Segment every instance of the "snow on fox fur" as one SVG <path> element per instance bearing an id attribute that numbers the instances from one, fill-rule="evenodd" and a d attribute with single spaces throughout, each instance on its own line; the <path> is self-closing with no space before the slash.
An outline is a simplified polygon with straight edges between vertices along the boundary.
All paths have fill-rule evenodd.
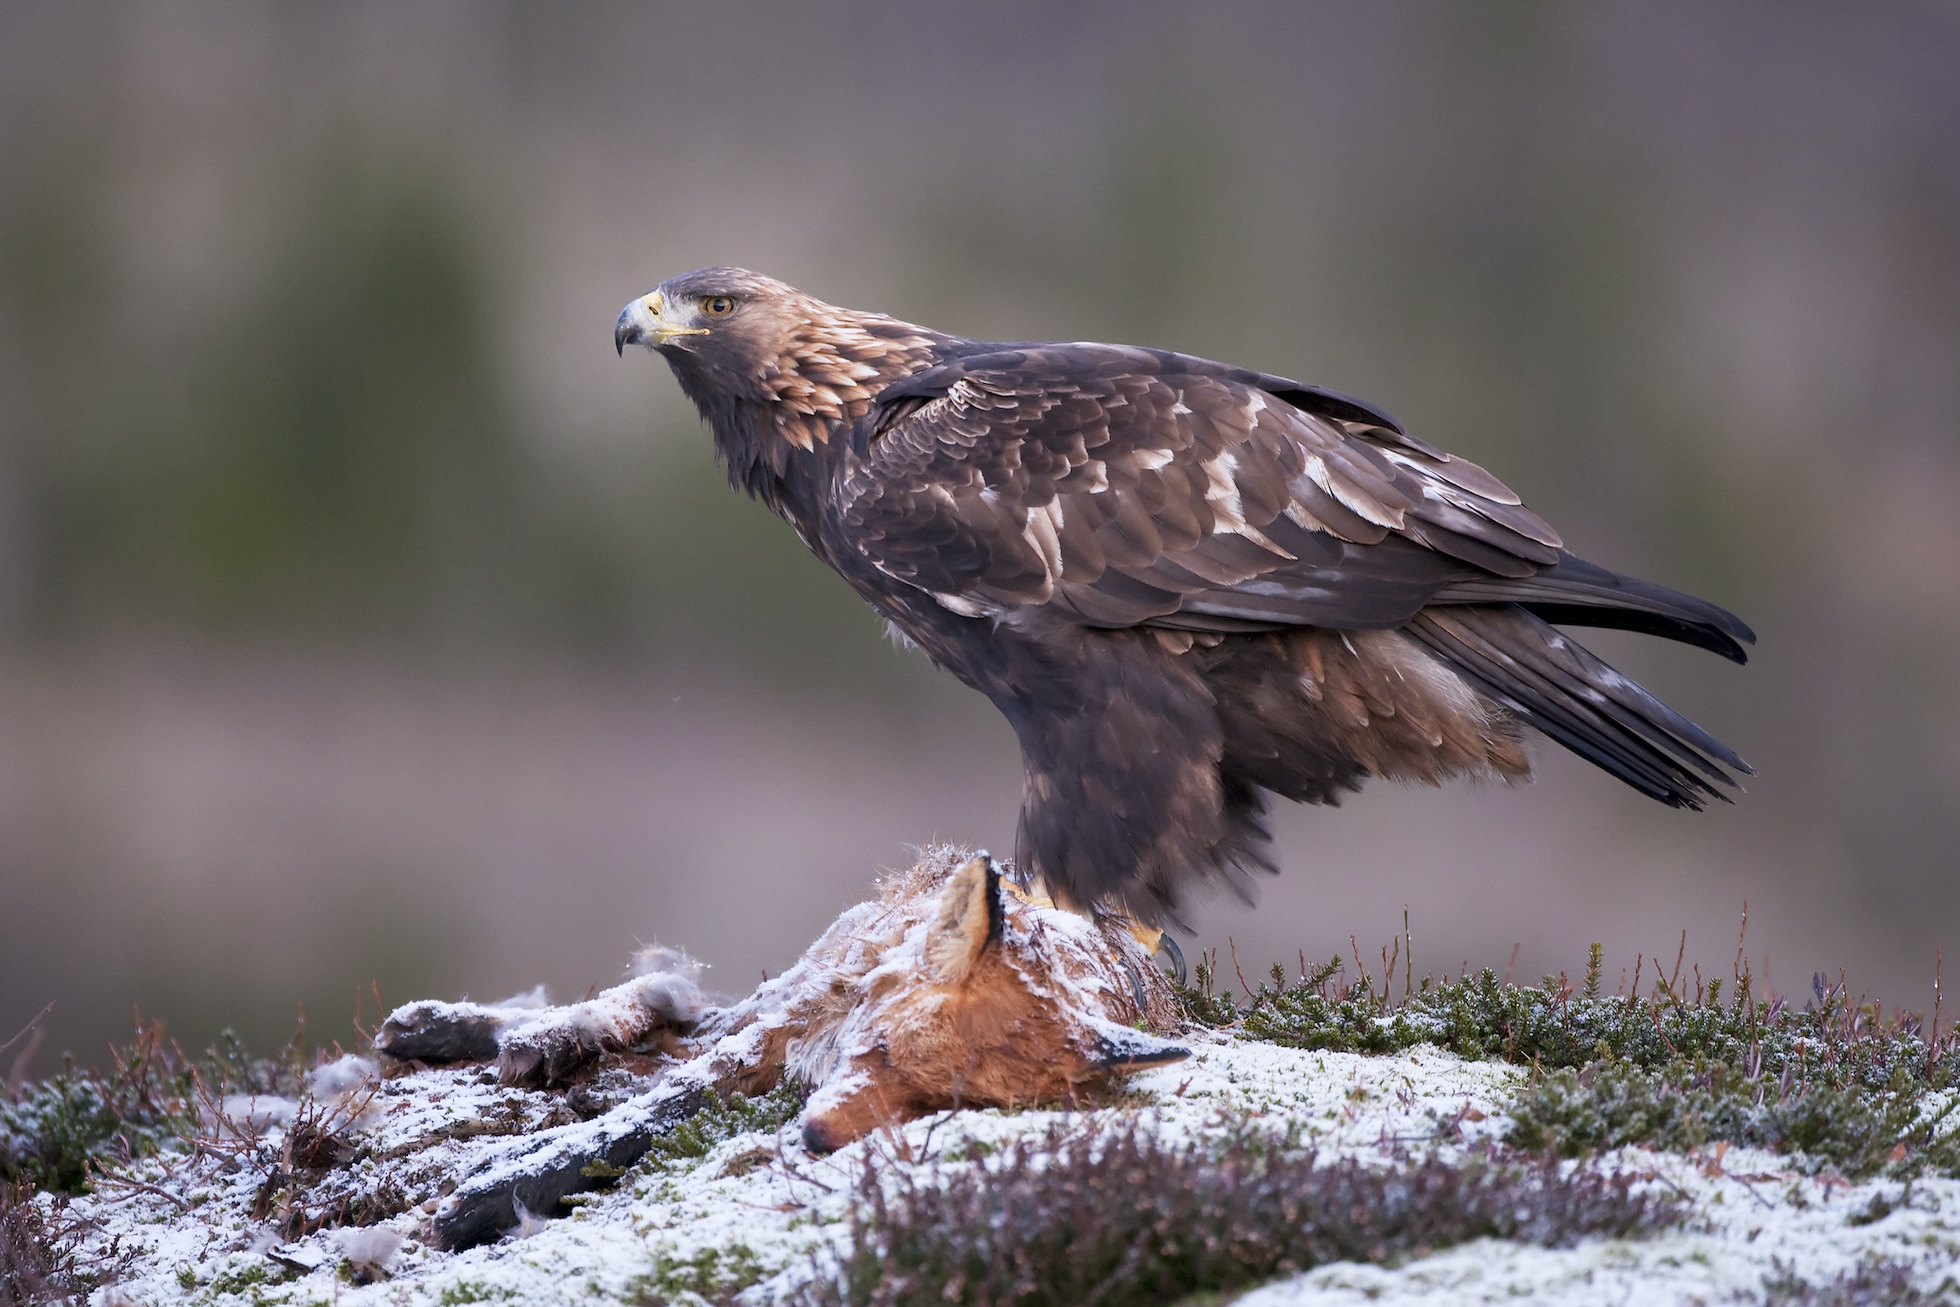
<path id="1" fill-rule="evenodd" d="M 1005 885 L 993 860 L 939 847 L 881 885 L 879 896 L 845 911 L 791 968 L 734 1005 L 712 1007 L 699 989 L 699 965 L 668 949 L 641 954 L 633 978 L 586 1001 L 565 1007 L 419 1002 L 396 1009 L 375 1039 L 378 1051 L 397 1061 L 443 1062 L 496 1059 L 500 1076 L 510 1084 L 559 1085 L 608 1054 L 652 1051 L 667 1058 L 655 1087 L 592 1121 L 548 1130 L 515 1143 L 462 1183 L 436 1213 L 437 1234 L 451 1248 L 480 1242 L 517 1223 L 524 1213 L 552 1214 L 565 1195 L 590 1186 L 589 1174 L 632 1165 L 657 1136 L 686 1120 L 712 1093 L 762 1094 L 786 1078 L 812 1089 L 802 1116 L 802 1138 L 811 1151 L 830 1152 L 886 1125 L 947 1109 L 1065 1103 L 1113 1075 L 1182 1058 L 1188 1051 L 1154 1035 L 1178 1023 L 1171 986 L 1123 919 L 1080 917 Z"/>

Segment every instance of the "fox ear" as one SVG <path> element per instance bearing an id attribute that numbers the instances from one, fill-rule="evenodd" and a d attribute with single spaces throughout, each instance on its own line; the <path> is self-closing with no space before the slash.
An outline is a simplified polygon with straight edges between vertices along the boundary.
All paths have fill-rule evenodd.
<path id="1" fill-rule="evenodd" d="M 1000 937 L 1003 921 L 999 871 L 990 856 L 982 851 L 957 869 L 942 888 L 926 944 L 926 961 L 945 983 L 962 984 L 987 949 Z"/>

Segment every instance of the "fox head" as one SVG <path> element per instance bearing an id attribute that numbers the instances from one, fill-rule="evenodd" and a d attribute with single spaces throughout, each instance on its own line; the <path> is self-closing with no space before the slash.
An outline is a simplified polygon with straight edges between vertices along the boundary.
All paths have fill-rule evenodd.
<path id="1" fill-rule="evenodd" d="M 983 853 L 959 865 L 935 896 L 892 905 L 912 918 L 898 938 L 871 958 L 852 984 L 839 975 L 839 1018 L 833 1030 L 808 1033 L 789 1061 L 817 1086 L 804 1111 L 803 1138 L 812 1151 L 832 1151 L 884 1125 L 959 1106 L 1008 1108 L 1077 1100 L 1081 1090 L 1118 1074 L 1185 1058 L 1189 1051 L 1138 1028 L 1169 1029 L 1177 1020 L 1170 984 L 1121 921 L 1091 919 L 1005 892 L 995 863 Z"/>

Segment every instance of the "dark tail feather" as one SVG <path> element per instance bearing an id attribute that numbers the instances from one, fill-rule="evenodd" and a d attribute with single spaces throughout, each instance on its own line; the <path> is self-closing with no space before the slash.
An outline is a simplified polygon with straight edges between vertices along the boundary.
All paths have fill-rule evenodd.
<path id="1" fill-rule="evenodd" d="M 1750 766 L 1730 749 L 1533 613 L 1518 607 L 1451 607 L 1425 609 L 1404 630 L 1537 730 L 1644 793 L 1670 806 L 1700 809 L 1707 798 L 1730 801 L 1718 787 L 1737 783 L 1724 767 L 1750 775 Z"/>
<path id="2" fill-rule="evenodd" d="M 1755 633 L 1739 618 L 1716 605 L 1652 583 L 1616 573 L 1568 554 L 1555 566 L 1524 578 L 1491 577 L 1453 583 L 1434 593 L 1433 603 L 1516 603 L 1551 623 L 1629 630 L 1656 635 L 1704 648 L 1742 664 L 1748 657 L 1743 645 L 1755 643 Z"/>

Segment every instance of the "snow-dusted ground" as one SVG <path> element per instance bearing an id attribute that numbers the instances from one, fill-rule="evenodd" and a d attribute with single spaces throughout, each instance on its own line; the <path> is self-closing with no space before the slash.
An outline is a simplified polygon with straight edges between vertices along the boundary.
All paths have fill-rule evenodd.
<path id="1" fill-rule="evenodd" d="M 1413 1148 L 1457 1151 L 1499 1135 L 1521 1070 L 1423 1047 L 1392 1056 L 1315 1053 L 1198 1034 L 1190 1061 L 1133 1076 L 1125 1106 L 1089 1114 L 966 1112 L 936 1115 L 819 1158 L 802 1149 L 795 1126 L 732 1138 L 694 1164 L 634 1173 L 560 1220 L 533 1222 L 499 1243 L 451 1255 L 420 1241 L 444 1182 L 511 1132 L 546 1125 L 561 1108 L 555 1096 L 500 1087 L 478 1069 L 426 1070 L 373 1084 L 353 1062 L 314 1082 L 317 1092 L 357 1109 L 363 1159 L 327 1174 L 308 1201 L 395 1189 L 401 1214 L 368 1230 L 328 1230 L 283 1244 L 249 1214 L 266 1173 L 251 1155 L 164 1158 L 139 1165 L 126 1185 L 77 1200 L 72 1211 L 98 1224 L 91 1251 L 118 1244 L 135 1259 L 118 1285 L 95 1294 L 95 1303 L 448 1304 L 485 1301 L 533 1303 L 664 1300 L 679 1286 L 761 1278 L 739 1301 L 756 1304 L 792 1301 L 840 1243 L 852 1186 L 864 1167 L 979 1166 L 967 1144 L 1043 1133 L 1060 1121 L 1088 1130 L 1123 1112 L 1174 1138 L 1214 1130 L 1222 1113 L 1252 1113 L 1297 1130 L 1323 1157 L 1358 1156 L 1393 1165 Z M 1824 1283 L 1872 1254 L 1913 1263 L 1916 1283 L 1929 1292 L 1960 1269 L 1960 1181 L 1892 1182 L 1854 1185 L 1799 1175 L 1776 1155 L 1731 1148 L 1688 1157 L 1625 1150 L 1607 1161 L 1685 1196 L 1693 1213 L 1685 1227 L 1645 1239 L 1596 1241 L 1559 1251 L 1485 1241 L 1383 1268 L 1344 1262 L 1259 1289 L 1239 1300 L 1245 1307 L 1354 1302 L 1670 1302 L 1751 1301 L 1773 1271 Z M 263 1159 L 279 1153 L 291 1105 L 257 1103 Z M 601 1098 L 632 1092 L 624 1075 L 612 1072 L 595 1083 Z"/>

